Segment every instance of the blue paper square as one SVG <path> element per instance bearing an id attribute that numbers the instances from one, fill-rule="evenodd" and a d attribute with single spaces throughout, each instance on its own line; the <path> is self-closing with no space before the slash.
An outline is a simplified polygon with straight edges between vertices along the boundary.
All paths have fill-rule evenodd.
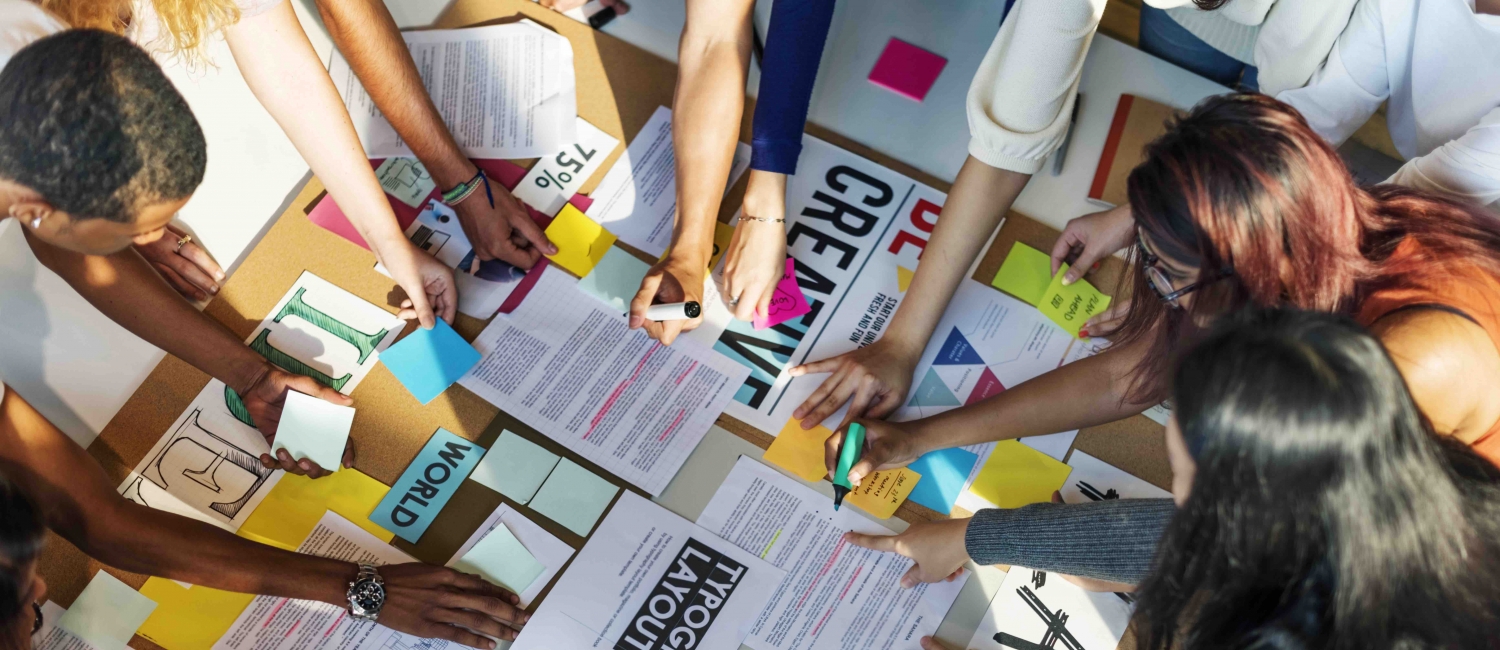
<path id="1" fill-rule="evenodd" d="M 961 448 L 951 448 L 929 452 L 910 464 L 909 468 L 922 476 L 909 495 L 909 499 L 940 513 L 949 514 L 978 458 L 976 454 Z"/>
<path id="2" fill-rule="evenodd" d="M 419 328 L 380 354 L 380 359 L 400 382 L 424 405 L 428 403 L 464 375 L 480 361 L 481 355 L 443 320 L 439 319 L 432 330 Z"/>
<path id="3" fill-rule="evenodd" d="M 371 521 L 409 542 L 416 543 L 486 452 L 485 448 L 440 427 L 369 516 Z"/>

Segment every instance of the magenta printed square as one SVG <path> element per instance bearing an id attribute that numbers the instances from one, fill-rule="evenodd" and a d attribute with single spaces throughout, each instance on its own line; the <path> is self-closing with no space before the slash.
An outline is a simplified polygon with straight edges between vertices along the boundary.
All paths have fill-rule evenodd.
<path id="1" fill-rule="evenodd" d="M 896 38 L 891 38 L 868 77 L 871 82 L 899 94 L 920 102 L 924 99 L 946 64 L 946 58 Z"/>

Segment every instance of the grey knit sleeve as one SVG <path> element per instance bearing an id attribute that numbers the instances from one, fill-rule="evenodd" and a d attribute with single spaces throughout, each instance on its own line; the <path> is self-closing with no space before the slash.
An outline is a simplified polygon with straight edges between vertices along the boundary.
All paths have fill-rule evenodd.
<path id="1" fill-rule="evenodd" d="M 1172 499 L 1126 499 L 1074 504 L 1040 503 L 1014 509 L 984 509 L 975 514 L 966 532 L 965 543 L 969 555 L 978 564 L 1004 564 L 1137 585 L 1149 572 L 1157 543 L 1176 509 Z"/>

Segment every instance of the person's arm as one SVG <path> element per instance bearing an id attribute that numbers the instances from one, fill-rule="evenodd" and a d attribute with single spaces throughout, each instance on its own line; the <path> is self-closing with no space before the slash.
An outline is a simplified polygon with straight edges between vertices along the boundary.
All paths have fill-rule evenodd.
<path id="1" fill-rule="evenodd" d="M 752 320 L 755 314 L 765 314 L 785 268 L 786 238 L 785 203 L 786 177 L 795 173 L 812 92 L 835 6 L 834 0 L 774 3 L 766 38 L 753 124 L 751 170 L 742 209 L 743 216 L 725 253 L 723 279 L 725 298 L 734 304 L 733 315 L 740 320 Z"/>
<path id="2" fill-rule="evenodd" d="M 1016 509 L 984 509 L 976 513 L 968 525 L 964 540 L 966 551 L 977 564 L 1006 564 L 1096 580 L 1136 585 L 1150 573 L 1157 544 L 1177 509 L 1172 499 L 1120 499 L 1077 504 L 1039 503 Z"/>
<path id="3" fill-rule="evenodd" d="M 1296 108 L 1319 135 L 1334 145 L 1341 144 L 1369 119 L 1390 94 L 1383 29 L 1378 0 L 1359 0 L 1346 27 L 1329 53 L 1327 59 L 1305 86 L 1278 93 L 1276 98 Z"/>
<path id="4" fill-rule="evenodd" d="M 295 553 L 243 539 L 209 524 L 132 503 L 116 493 L 104 472 L 84 450 L 49 423 L 13 390 L 5 390 L 0 403 L 0 473 L 20 486 L 44 514 L 47 526 L 90 556 L 123 571 L 163 577 L 227 591 L 320 601 L 343 607 L 349 605 L 344 591 L 358 570 L 354 564 Z M 453 625 L 457 624 L 504 639 L 512 639 L 528 616 L 517 609 L 515 597 L 477 578 L 440 567 L 416 563 L 381 567 L 388 598 L 379 618 L 383 625 L 420 636 L 442 638 L 479 648 L 492 648 L 494 643 Z"/>
<path id="5" fill-rule="evenodd" d="M 380 261 L 406 293 L 411 304 L 402 317 L 416 317 L 425 328 L 433 325 L 434 314 L 451 323 L 458 304 L 451 270 L 407 241 L 364 153 L 346 109 L 305 34 L 289 2 L 258 15 L 246 17 L 224 30 L 229 47 L 250 89 L 283 130 Z"/>
<path id="6" fill-rule="evenodd" d="M 459 148 L 428 94 L 411 55 L 387 6 L 378 0 L 317 0 L 318 9 L 335 43 L 385 118 L 443 191 L 475 178 L 478 169 Z M 498 259 L 529 270 L 543 254 L 557 252 L 518 199 L 497 182 L 492 182 L 494 206 L 482 195 L 473 196 L 453 207 L 480 260 Z"/>
<path id="7" fill-rule="evenodd" d="M 679 44 L 679 73 L 673 104 L 673 132 L 678 203 L 671 248 L 665 259 L 652 267 L 630 305 L 630 328 L 641 328 L 664 344 L 670 344 L 683 331 L 698 327 L 703 318 L 658 322 L 648 321 L 644 314 L 652 303 L 702 301 L 703 285 L 712 249 L 715 226 L 738 135 L 743 109 L 747 69 L 751 48 L 751 22 L 754 2 L 750 0 L 687 0 L 686 22 Z"/>
<path id="8" fill-rule="evenodd" d="M 1369 329 L 1380 340 L 1405 381 L 1417 406 L 1439 434 L 1453 436 L 1467 444 L 1472 444 L 1490 432 L 1500 418 L 1500 404 L 1493 397 L 1500 392 L 1500 352 L 1486 331 L 1475 323 L 1453 313 L 1432 309 L 1417 309 L 1395 312 L 1373 323 Z"/>
<path id="9" fill-rule="evenodd" d="M 1274 3 L 1269 9 L 1256 36 L 1253 58 L 1258 72 L 1257 77 L 1260 92 L 1273 96 L 1287 90 L 1304 86 L 1328 57 L 1338 38 L 1348 24 L 1357 0 L 1324 0 L 1306 1 L 1293 0 Z"/>
<path id="10" fill-rule="evenodd" d="M 1444 193 L 1482 205 L 1488 205 L 1500 201 L 1500 108 L 1493 109 L 1477 124 L 1471 127 L 1461 136 L 1440 146 L 1429 153 L 1409 160 L 1385 182 L 1420 189 Z"/>
<path id="11" fill-rule="evenodd" d="M 139 337 L 221 381 L 239 394 L 261 433 L 270 441 L 275 435 L 287 391 L 294 390 L 342 405 L 351 404 L 350 398 L 305 376 L 293 375 L 275 367 L 214 320 L 194 308 L 168 286 L 132 247 L 108 256 L 85 255 L 46 244 L 25 230 L 26 240 L 40 262 L 63 279 L 86 300 L 112 320 Z M 285 458 L 275 463 L 270 455 L 261 455 L 264 465 L 320 477 L 325 471 L 309 460 Z"/>
<path id="12" fill-rule="evenodd" d="M 1064 139 L 1081 76 L 1082 65 L 1105 4 L 1104 0 L 1019 0 L 977 70 L 968 95 L 967 110 L 971 134 L 969 156 L 954 183 L 911 284 L 888 329 L 875 343 L 846 354 L 790 368 L 792 377 L 824 372 L 833 373 L 793 414 L 809 430 L 850 402 L 844 424 L 856 417 L 886 417 L 906 398 L 915 364 L 964 274 L 1026 183 Z"/>

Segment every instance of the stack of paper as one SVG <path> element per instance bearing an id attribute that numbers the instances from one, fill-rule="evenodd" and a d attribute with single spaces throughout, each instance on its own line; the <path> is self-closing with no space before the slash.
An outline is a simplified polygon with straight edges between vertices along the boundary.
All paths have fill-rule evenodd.
<path id="1" fill-rule="evenodd" d="M 477 573 L 517 594 L 523 608 L 528 607 L 567 563 L 574 553 L 572 548 L 508 505 L 502 503 L 454 555 L 447 565 L 462 571 Z M 481 545 L 489 541 L 489 550 L 481 550 Z"/>
<path id="2" fill-rule="evenodd" d="M 100 650 L 119 650 L 124 648 L 156 607 L 156 603 L 101 569 L 58 622 L 56 626 L 71 633 L 84 642 Z"/>

